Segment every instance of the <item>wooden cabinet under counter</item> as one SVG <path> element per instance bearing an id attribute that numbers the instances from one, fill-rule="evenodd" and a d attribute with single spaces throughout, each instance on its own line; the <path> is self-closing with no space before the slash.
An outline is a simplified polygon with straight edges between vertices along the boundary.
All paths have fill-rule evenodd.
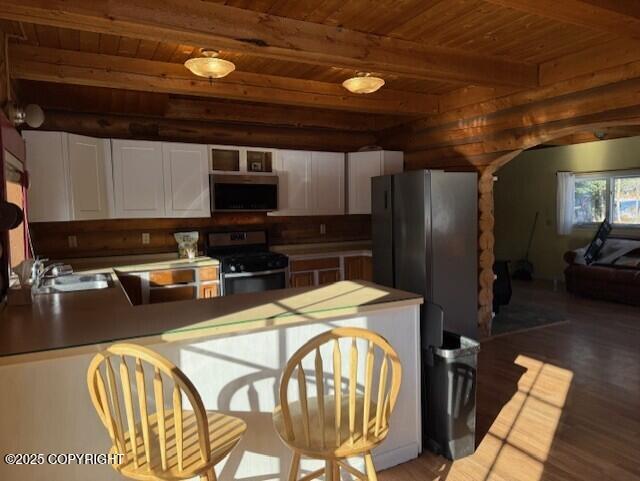
<path id="1" fill-rule="evenodd" d="M 173 302 L 174 301 L 189 300 L 196 299 L 196 286 L 190 285 L 183 286 L 175 286 L 169 287 L 151 288 L 149 291 L 149 303 Z"/>
<path id="2" fill-rule="evenodd" d="M 292 272 L 290 278 L 290 287 L 305 287 L 314 286 L 315 282 L 314 272 L 304 272 L 300 273 Z"/>
<path id="3" fill-rule="evenodd" d="M 164 286 L 194 283 L 196 280 L 196 269 L 176 269 L 174 270 L 161 270 L 149 272 L 149 284 L 151 287 L 158 286 Z"/>
<path id="4" fill-rule="evenodd" d="M 340 261 L 339 257 L 323 257 L 321 258 L 293 260 L 290 263 L 290 271 L 295 272 L 312 271 L 328 269 L 339 269 L 340 265 Z"/>
<path id="5" fill-rule="evenodd" d="M 199 281 L 219 281 L 219 266 L 214 266 L 212 267 L 203 267 L 198 269 L 199 275 Z"/>
<path id="6" fill-rule="evenodd" d="M 221 295 L 218 266 L 207 266 L 203 267 L 187 267 L 130 272 L 120 272 L 116 270 L 120 282 L 130 301 L 134 305 L 185 300 L 214 298 Z"/>
<path id="7" fill-rule="evenodd" d="M 318 284 L 321 285 L 329 284 L 335 282 L 341 281 L 340 269 L 333 269 L 335 270 L 318 271 Z"/>
<path id="8" fill-rule="evenodd" d="M 372 265 L 372 258 L 369 256 L 352 256 L 344 258 L 344 280 L 362 280 L 371 281 L 373 280 Z"/>
<path id="9" fill-rule="evenodd" d="M 291 259 L 290 264 L 290 283 L 291 287 L 301 287 L 325 285 L 342 280 L 361 280 L 372 281 L 372 265 L 371 256 L 353 252 L 349 254 L 343 253 L 314 257 L 311 255 L 304 255 L 304 257 Z"/>
<path id="10" fill-rule="evenodd" d="M 212 298 L 220 296 L 220 284 L 217 282 L 207 282 L 209 283 L 204 283 L 199 286 L 198 294 L 198 298 L 201 299 Z"/>

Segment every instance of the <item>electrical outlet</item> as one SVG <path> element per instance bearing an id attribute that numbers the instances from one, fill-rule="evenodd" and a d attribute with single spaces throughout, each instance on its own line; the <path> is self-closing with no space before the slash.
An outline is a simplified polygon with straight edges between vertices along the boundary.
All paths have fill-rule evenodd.
<path id="1" fill-rule="evenodd" d="M 321 235 L 325 235 L 326 233 L 326 226 L 323 222 L 321 225 L 320 223 L 320 233 Z"/>
<path id="2" fill-rule="evenodd" d="M 71 248 L 76 248 L 78 247 L 77 236 L 75 235 L 69 235 L 68 238 L 68 247 Z"/>
<path id="3" fill-rule="evenodd" d="M 147 245 L 150 244 L 150 234 L 148 233 L 142 233 L 142 243 L 143 245 Z"/>

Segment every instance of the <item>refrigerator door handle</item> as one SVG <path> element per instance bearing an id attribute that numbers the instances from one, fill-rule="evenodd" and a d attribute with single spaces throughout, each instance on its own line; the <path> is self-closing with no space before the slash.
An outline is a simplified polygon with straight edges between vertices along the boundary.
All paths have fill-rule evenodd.
<path id="1" fill-rule="evenodd" d="M 388 192 L 386 189 L 384 192 L 384 209 L 387 210 L 388 208 Z"/>

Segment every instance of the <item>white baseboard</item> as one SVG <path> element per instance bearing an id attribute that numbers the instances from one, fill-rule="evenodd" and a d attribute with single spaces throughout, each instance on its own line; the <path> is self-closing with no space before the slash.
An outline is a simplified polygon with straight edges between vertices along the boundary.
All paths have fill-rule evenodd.
<path id="1" fill-rule="evenodd" d="M 394 449 L 386 451 L 383 449 L 378 449 L 373 451 L 373 456 L 375 467 L 378 472 L 382 470 L 386 469 L 405 463 L 418 457 L 420 452 L 418 443 L 413 443 Z M 364 460 L 361 456 L 356 458 L 349 458 L 349 464 L 360 471 L 365 471 Z"/>
<path id="2" fill-rule="evenodd" d="M 418 443 L 416 442 L 388 451 L 380 450 L 374 450 L 374 460 L 377 471 L 390 468 L 399 464 L 401 464 L 417 458 L 420 453 L 420 448 Z"/>

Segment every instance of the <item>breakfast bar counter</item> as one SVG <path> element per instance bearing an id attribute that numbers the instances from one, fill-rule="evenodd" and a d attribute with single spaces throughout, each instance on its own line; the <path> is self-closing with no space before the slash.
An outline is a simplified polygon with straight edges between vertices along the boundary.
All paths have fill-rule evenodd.
<path id="1" fill-rule="evenodd" d="M 0 440 L 0 453 L 108 453 L 110 441 L 91 404 L 86 383 L 86 372 L 93 355 L 115 342 L 123 341 L 146 345 L 178 366 L 196 386 L 207 409 L 219 410 L 241 418 L 247 423 L 248 429 L 242 441 L 226 461 L 217 468 L 219 480 L 243 479 L 255 481 L 286 480 L 291 454 L 273 430 L 272 412 L 278 402 L 278 386 L 283 367 L 295 351 L 316 335 L 336 327 L 363 327 L 383 335 L 398 353 L 403 367 L 402 384 L 388 439 L 374 451 L 375 467 L 382 469 L 416 458 L 421 450 L 421 425 L 419 323 L 420 296 L 366 282 L 343 281 L 319 287 L 285 289 L 207 299 L 132 306 L 114 276 L 114 288 L 92 291 L 39 295 L 30 306 L 6 306 L 0 317 L 0 423 L 10 435 Z M 116 481 L 122 479 L 110 466 L 90 465 L 8 465 L 0 462 L 0 479 L 67 481 L 90 479 L 97 481 Z M 318 461 L 306 460 L 300 465 L 303 472 L 318 469 Z M 363 469 L 361 460 L 356 458 L 352 466 Z"/>
<path id="2" fill-rule="evenodd" d="M 114 287 L 106 289 L 42 295 L 35 296 L 31 305 L 21 306 L 6 306 L 0 315 L 0 365 L 71 355 L 87 352 L 94 352 L 106 343 L 127 340 L 146 344 L 198 338 L 224 334 L 240 334 L 255 330 L 326 319 L 421 303 L 421 296 L 365 282 L 344 281 L 324 286 L 275 290 L 215 298 L 133 306 L 129 302 L 120 284 L 114 275 Z"/>

